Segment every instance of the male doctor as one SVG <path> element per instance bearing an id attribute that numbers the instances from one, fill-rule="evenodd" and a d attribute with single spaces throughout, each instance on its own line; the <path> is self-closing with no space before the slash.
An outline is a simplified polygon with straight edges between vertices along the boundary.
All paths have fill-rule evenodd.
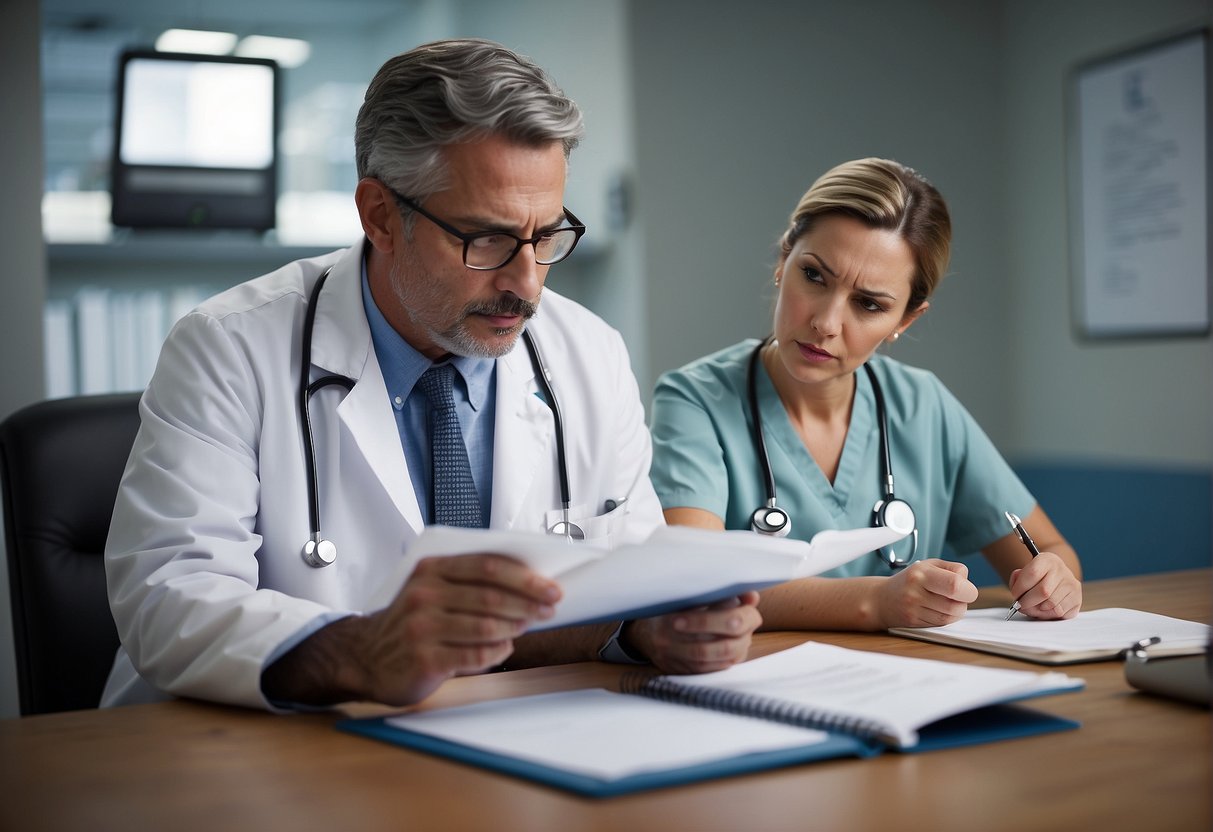
<path id="1" fill-rule="evenodd" d="M 562 204 L 568 158 L 583 129 L 579 110 L 535 64 L 490 41 L 462 40 L 430 43 L 387 61 L 370 85 L 356 124 L 357 205 L 366 239 L 349 249 L 294 263 L 218 295 L 184 318 L 170 334 L 140 406 L 142 422 L 116 502 L 106 554 L 109 596 L 122 643 L 101 704 L 186 696 L 275 710 L 361 699 L 402 706 L 422 699 L 449 677 L 488 669 L 582 660 L 649 661 L 667 672 L 715 671 L 743 659 L 759 620 L 754 592 L 715 606 L 637 621 L 520 634 L 553 613 L 561 588 L 512 559 L 491 553 L 423 559 L 388 606 L 366 608 L 427 522 L 544 532 L 563 519 L 553 412 L 520 333 L 527 330 L 539 348 L 561 411 L 572 505 L 569 518 L 585 536 L 613 542 L 643 538 L 663 521 L 649 480 L 650 446 L 636 383 L 620 336 L 586 309 L 544 288 L 549 266 L 568 256 L 584 229 Z"/>

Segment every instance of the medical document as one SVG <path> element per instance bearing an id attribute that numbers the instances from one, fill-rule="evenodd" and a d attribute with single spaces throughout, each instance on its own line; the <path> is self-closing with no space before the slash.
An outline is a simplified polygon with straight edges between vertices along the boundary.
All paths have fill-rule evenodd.
<path id="1" fill-rule="evenodd" d="M 706 604 L 799 578 L 814 576 L 904 537 L 906 531 L 887 527 L 821 531 L 809 542 L 767 536 L 748 531 L 713 531 L 683 527 L 661 527 L 643 542 L 605 549 L 549 534 L 436 526 L 427 528 L 408 549 L 394 579 L 383 581 L 384 592 L 370 608 L 387 606 L 421 558 L 491 552 L 515 557 L 536 571 L 559 582 L 564 593 L 553 618 L 534 624 L 532 631 L 611 620 L 645 617 Z"/>

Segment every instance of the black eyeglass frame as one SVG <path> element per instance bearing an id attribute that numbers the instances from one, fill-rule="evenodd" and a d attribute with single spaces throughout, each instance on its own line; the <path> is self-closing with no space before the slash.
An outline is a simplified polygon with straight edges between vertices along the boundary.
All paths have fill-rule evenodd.
<path id="1" fill-rule="evenodd" d="M 530 238 L 520 238 L 511 233 L 503 231 L 489 231 L 466 233 L 461 231 L 424 209 L 415 201 L 384 185 L 400 203 L 424 217 L 449 234 L 463 242 L 463 264 L 469 269 L 481 271 L 489 271 L 503 268 L 511 262 L 525 245 L 530 244 L 536 252 L 535 262 L 540 265 L 551 265 L 563 261 L 571 254 L 586 231 L 586 226 L 566 207 L 562 207 L 568 225 L 544 231 Z M 494 266 L 476 266 L 468 262 L 469 247 L 474 240 L 493 236 L 504 236 L 515 240 L 515 248 L 502 262 Z M 557 259 L 545 261 L 539 259 L 537 245 L 543 238 L 555 233 L 572 230 L 575 234 L 572 245 Z"/>

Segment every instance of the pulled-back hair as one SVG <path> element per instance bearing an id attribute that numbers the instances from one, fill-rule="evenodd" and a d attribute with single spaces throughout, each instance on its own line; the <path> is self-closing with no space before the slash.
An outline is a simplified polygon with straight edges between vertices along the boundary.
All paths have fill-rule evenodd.
<path id="1" fill-rule="evenodd" d="M 479 39 L 458 39 L 427 43 L 386 61 L 369 85 L 356 121 L 355 142 L 358 177 L 375 177 L 419 202 L 446 186 L 447 170 L 441 149 L 449 145 L 470 141 L 494 133 L 529 146 L 561 141 L 566 160 L 584 132 L 580 110 L 538 65 L 495 42 Z"/>
<path id="2" fill-rule="evenodd" d="M 853 217 L 869 227 L 895 231 L 906 241 L 914 256 L 915 266 L 907 312 L 915 310 L 931 296 L 944 274 L 950 257 L 951 223 L 946 203 L 933 185 L 914 170 L 894 161 L 876 158 L 866 158 L 842 163 L 822 175 L 801 198 L 790 218 L 788 227 L 780 241 L 780 248 L 786 258 L 798 239 L 809 231 L 818 218 L 829 215 L 843 215 Z"/>

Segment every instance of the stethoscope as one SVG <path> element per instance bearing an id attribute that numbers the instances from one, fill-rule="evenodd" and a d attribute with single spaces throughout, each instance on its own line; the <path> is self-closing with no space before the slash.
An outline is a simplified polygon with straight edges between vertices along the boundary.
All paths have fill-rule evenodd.
<path id="1" fill-rule="evenodd" d="M 319 506 L 319 485 L 316 470 L 316 459 L 310 411 L 310 400 L 313 394 L 327 386 L 339 386 L 348 391 L 354 387 L 354 380 L 344 375 L 330 374 L 310 381 L 312 339 L 318 298 L 330 271 L 326 270 L 318 280 L 310 295 L 303 330 L 299 402 L 308 486 L 310 536 L 302 550 L 302 557 L 309 566 L 319 568 L 332 564 L 337 556 L 336 544 L 322 535 Z M 553 417 L 559 478 L 562 519 L 548 528 L 548 532 L 572 540 L 584 540 L 584 532 L 579 525 L 570 521 L 571 492 L 566 459 L 563 426 L 560 408 L 551 383 L 551 373 L 543 360 L 537 344 L 529 331 L 524 329 L 522 335 L 533 369 Z"/>
<path id="2" fill-rule="evenodd" d="M 888 437 L 887 417 L 882 389 L 871 366 L 865 362 L 864 368 L 871 383 L 875 399 L 880 439 L 884 497 L 874 505 L 872 521 L 875 527 L 913 528 L 909 558 L 898 558 L 891 544 L 873 552 L 893 570 L 905 567 L 913 560 L 917 549 L 918 535 L 914 511 L 907 501 L 895 497 Z M 762 534 L 780 537 L 788 536 L 792 522 L 788 513 L 777 505 L 776 488 L 767 450 L 758 403 L 756 379 L 761 352 L 768 340 L 764 340 L 756 346 L 750 357 L 747 375 L 747 388 L 749 407 L 753 424 L 752 432 L 756 453 L 762 470 L 767 498 L 766 503 L 755 510 L 751 517 L 751 529 Z"/>

